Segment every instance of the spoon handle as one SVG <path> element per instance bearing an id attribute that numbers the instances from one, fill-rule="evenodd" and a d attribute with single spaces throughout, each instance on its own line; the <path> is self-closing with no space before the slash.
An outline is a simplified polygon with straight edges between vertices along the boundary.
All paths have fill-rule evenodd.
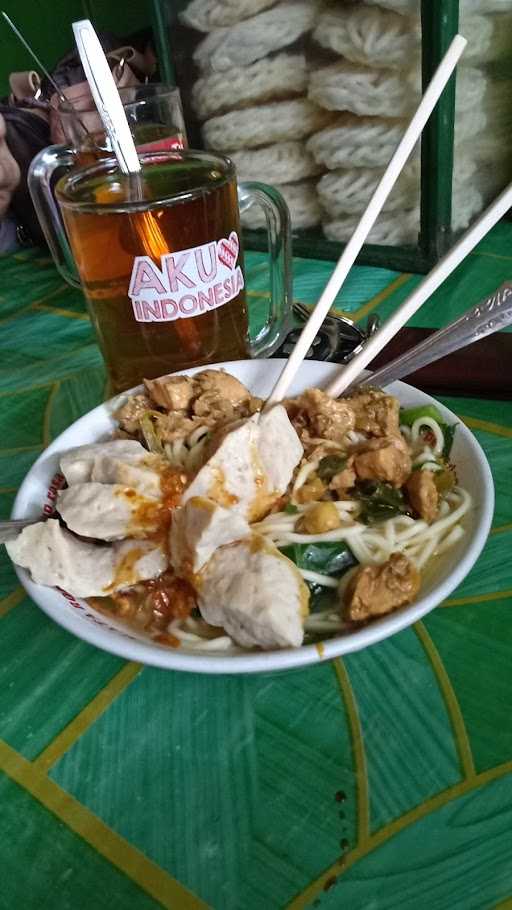
<path id="1" fill-rule="evenodd" d="M 14 539 L 24 528 L 41 520 L 42 519 L 31 519 L 29 520 L 16 520 L 0 521 L 0 545 Z"/>
<path id="2" fill-rule="evenodd" d="M 512 282 L 507 282 L 493 293 L 450 324 L 431 335 L 427 339 L 376 371 L 366 378 L 365 382 L 382 386 L 408 375 L 429 364 L 512 324 Z"/>

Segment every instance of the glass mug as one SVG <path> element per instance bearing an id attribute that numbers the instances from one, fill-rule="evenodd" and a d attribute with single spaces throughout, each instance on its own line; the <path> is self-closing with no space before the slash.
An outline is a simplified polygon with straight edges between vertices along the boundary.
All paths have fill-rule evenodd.
<path id="1" fill-rule="evenodd" d="M 147 83 L 118 89 L 132 135 L 140 152 L 166 149 L 186 148 L 187 144 L 186 133 L 179 89 L 162 83 Z M 70 146 L 74 153 L 76 166 L 86 166 L 113 154 L 111 145 L 92 97 L 90 93 L 74 96 L 69 100 L 57 99 L 51 110 L 52 135 Z"/>
<path id="2" fill-rule="evenodd" d="M 146 379 L 202 364 L 271 354 L 281 343 L 291 324 L 291 259 L 289 214 L 285 202 L 276 190 L 258 183 L 237 183 L 234 166 L 228 158 L 200 151 L 181 150 L 149 152 L 141 155 L 141 176 L 123 176 L 114 158 L 104 159 L 87 168 L 73 169 L 59 179 L 52 193 L 52 175 L 56 169 L 73 163 L 67 150 L 57 145 L 44 150 L 32 163 L 29 184 L 35 208 L 59 271 L 68 282 L 83 289 L 114 392 L 122 391 Z M 271 289 L 267 320 L 255 339 L 249 342 L 243 257 L 240 240 L 240 213 L 256 203 L 263 208 L 268 228 Z M 76 263 L 81 285 L 72 272 Z"/>

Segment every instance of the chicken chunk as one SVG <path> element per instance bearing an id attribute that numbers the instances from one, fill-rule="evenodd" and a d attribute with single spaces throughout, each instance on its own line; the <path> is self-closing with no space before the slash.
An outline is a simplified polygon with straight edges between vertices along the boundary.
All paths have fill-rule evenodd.
<path id="1" fill-rule="evenodd" d="M 69 486 L 79 483 L 83 483 L 90 480 L 97 460 L 106 456 L 119 460 L 126 464 L 136 464 L 144 461 L 149 455 L 148 451 L 136 440 L 127 440 L 120 439 L 85 445 L 70 449 L 61 456 L 60 463 L 60 468 Z"/>
<path id="2" fill-rule="evenodd" d="M 147 541 L 126 541 L 108 546 L 102 546 L 76 538 L 68 531 L 62 528 L 57 520 L 51 519 L 26 527 L 16 539 L 6 544 L 9 555 L 16 564 L 28 569 L 34 582 L 45 585 L 61 587 L 76 597 L 104 596 L 109 593 L 160 575 L 167 568 L 167 559 L 162 549 Z"/>
<path id="3" fill-rule="evenodd" d="M 224 508 L 211 500 L 200 497 L 193 497 L 182 507 L 177 509 L 173 514 L 170 537 L 171 562 L 177 574 L 187 577 L 200 571 L 218 547 L 241 540 L 250 534 L 250 528 L 245 518 L 229 509 Z"/>
<path id="4" fill-rule="evenodd" d="M 122 539 L 126 537 L 143 538 L 158 530 L 160 515 L 158 500 L 143 496 L 132 488 L 117 484 L 108 485 L 95 482 L 74 485 L 58 493 L 57 509 L 69 529 L 82 536 L 107 541 Z"/>
<path id="5" fill-rule="evenodd" d="M 184 376 L 176 376 L 170 375 L 151 380 L 144 379 L 144 384 L 148 395 L 154 403 L 170 411 L 183 410 L 187 410 L 193 398 L 197 393 L 197 384 L 192 377 Z"/>
<path id="6" fill-rule="evenodd" d="M 130 396 L 124 404 L 120 407 L 115 416 L 118 421 L 120 429 L 126 431 L 127 433 L 134 434 L 138 432 L 140 427 L 140 420 L 148 410 L 154 410 L 154 405 L 147 396 L 139 393 L 138 395 Z"/>
<path id="7" fill-rule="evenodd" d="M 387 437 L 399 434 L 399 403 L 397 399 L 379 390 L 370 389 L 350 395 L 346 400 L 347 404 L 352 408 L 355 416 L 355 430 L 380 437 Z"/>
<path id="8" fill-rule="evenodd" d="M 439 506 L 439 494 L 436 486 L 433 472 L 428 470 L 415 470 L 411 475 L 406 483 L 406 487 L 409 500 L 414 510 L 421 518 L 430 524 L 437 517 Z"/>
<path id="9" fill-rule="evenodd" d="M 411 474 L 412 464 L 411 459 L 407 445 L 401 436 L 370 440 L 365 451 L 354 455 L 354 466 L 357 477 L 361 480 L 378 480 L 392 484 L 395 488 L 401 488 Z"/>
<path id="10" fill-rule="evenodd" d="M 339 442 L 343 441 L 348 431 L 354 429 L 355 420 L 353 411 L 349 404 L 343 399 L 335 400 L 319 389 L 312 388 L 306 391 L 292 403 L 292 407 L 297 411 L 296 418 L 300 423 L 305 415 L 310 435 Z"/>
<path id="11" fill-rule="evenodd" d="M 197 417 L 210 419 L 218 424 L 224 423 L 235 420 L 237 416 L 235 406 L 227 399 L 219 396 L 216 391 L 209 391 L 200 395 L 193 403 L 193 412 Z"/>
<path id="12" fill-rule="evenodd" d="M 289 647 L 299 647 L 303 640 L 303 624 L 308 612 L 309 591 L 295 565 L 284 557 L 273 545 L 254 534 L 250 539 L 218 548 L 199 576 L 198 603 L 201 614 L 208 623 L 223 627 L 236 643 L 244 647 L 258 646 L 264 648 Z"/>
<path id="13" fill-rule="evenodd" d="M 251 397 L 251 393 L 248 390 L 240 381 L 230 374 L 222 370 L 214 370 L 209 369 L 201 371 L 194 376 L 195 381 L 201 390 L 200 394 L 209 393 L 214 393 L 220 398 L 227 400 L 233 405 L 237 405 Z"/>
<path id="14" fill-rule="evenodd" d="M 251 398 L 250 392 L 233 376 L 220 370 L 205 370 L 195 376 L 199 393 L 192 405 L 193 413 L 200 417 L 208 417 L 214 420 L 216 424 L 232 421 L 239 417 L 242 405 L 247 405 Z"/>
<path id="15" fill-rule="evenodd" d="M 256 415 L 225 429 L 213 441 L 217 446 L 185 492 L 183 503 L 196 496 L 204 497 L 236 512 L 249 521 L 254 521 L 264 516 L 287 488 L 295 468 L 302 456 L 303 449 L 283 407 L 279 405 L 260 418 Z"/>
<path id="16" fill-rule="evenodd" d="M 386 614 L 413 601 L 420 589 L 420 574 L 414 565 L 402 553 L 393 553 L 384 565 L 359 567 L 354 573 L 344 593 L 343 602 L 343 615 L 346 620 L 354 622 L 362 622 L 377 616 Z"/>

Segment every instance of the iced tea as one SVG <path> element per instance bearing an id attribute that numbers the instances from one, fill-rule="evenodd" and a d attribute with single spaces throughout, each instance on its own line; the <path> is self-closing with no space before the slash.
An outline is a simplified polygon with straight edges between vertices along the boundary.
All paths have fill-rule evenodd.
<path id="1" fill-rule="evenodd" d="M 197 152 L 159 152 L 144 156 L 141 179 L 122 175 L 112 159 L 63 178 L 57 186 L 57 194 L 75 260 L 113 388 L 117 392 L 164 373 L 210 362 L 243 358 L 248 355 L 248 328 L 235 171 L 228 159 Z"/>

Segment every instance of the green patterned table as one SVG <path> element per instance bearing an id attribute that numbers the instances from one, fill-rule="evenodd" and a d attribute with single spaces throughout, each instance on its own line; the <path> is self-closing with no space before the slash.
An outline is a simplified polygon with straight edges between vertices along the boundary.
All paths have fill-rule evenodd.
<path id="1" fill-rule="evenodd" d="M 512 403 L 450 398 L 444 401 L 474 430 L 489 458 L 496 482 L 497 503 L 493 532 L 477 565 L 455 594 L 419 624 L 368 650 L 309 670 L 251 678 L 211 678 L 160 671 L 124 662 L 79 642 L 51 622 L 25 596 L 3 551 L 0 555 L 0 910 L 103 910 L 212 907 L 216 910 L 267 910 L 313 906 L 331 910 L 475 910 L 512 906 L 512 569 L 509 561 L 512 532 L 511 465 Z M 63 285 L 48 259 L 36 251 L 0 258 L 0 501 L 2 517 L 8 517 L 16 489 L 28 468 L 52 438 L 103 398 L 105 375 L 80 295 Z M 512 275 L 511 225 L 501 224 L 415 319 L 416 325 L 439 326 Z M 373 310 L 385 315 L 410 291 L 418 277 L 362 267 L 354 269 L 338 304 L 358 319 Z M 295 260 L 296 298 L 312 304 L 331 271 L 330 263 Z M 259 321 L 267 293 L 265 259 L 249 254 L 248 274 L 253 325 Z"/>

